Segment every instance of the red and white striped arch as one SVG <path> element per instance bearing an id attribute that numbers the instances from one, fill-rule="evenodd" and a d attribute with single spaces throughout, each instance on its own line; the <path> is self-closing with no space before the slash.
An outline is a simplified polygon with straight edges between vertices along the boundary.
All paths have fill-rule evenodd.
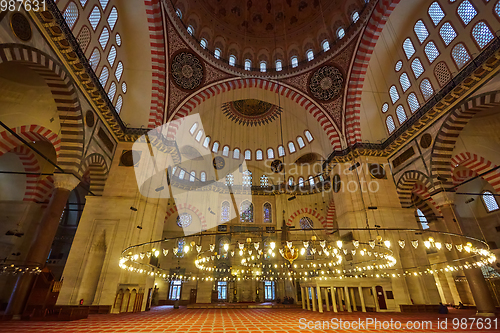
<path id="1" fill-rule="evenodd" d="M 61 150 L 61 141 L 57 134 L 54 133 L 50 130 L 42 126 L 36 125 L 25 125 L 15 128 L 11 128 L 11 130 L 21 137 L 27 141 L 31 142 L 36 141 L 41 141 L 41 140 L 50 142 L 54 147 L 57 158 Z M 14 135 L 7 131 L 2 131 L 4 132 L 0 132 L 0 156 L 20 146 L 25 144 L 14 136 Z"/>
<path id="2" fill-rule="evenodd" d="M 390 15 L 400 0 L 379 0 L 376 5 L 361 37 L 349 77 L 346 97 L 345 114 L 345 132 L 346 140 L 349 145 L 361 142 L 360 119 L 360 106 L 362 90 L 364 81 L 371 56 L 385 24 Z"/>
<path id="3" fill-rule="evenodd" d="M 477 174 L 481 174 L 498 166 L 493 163 L 482 157 L 472 153 L 468 152 L 464 152 L 459 154 L 452 158 L 451 162 L 452 172 L 457 166 L 462 166 L 476 173 Z M 481 177 L 485 180 L 494 188 L 497 193 L 500 193 L 500 169 L 495 170 Z"/>
<path id="4" fill-rule="evenodd" d="M 332 199 L 329 204 L 328 208 L 327 213 L 325 228 L 332 230 L 333 233 L 334 224 L 334 222 L 336 215 L 336 210 L 334 200 Z"/>
<path id="5" fill-rule="evenodd" d="M 184 210 L 188 210 L 193 212 L 199 218 L 201 226 L 202 231 L 207 230 L 208 226 L 206 220 L 204 216 L 198 208 L 190 204 L 186 203 L 183 203 L 178 205 L 174 205 L 174 207 L 170 208 L 167 210 L 166 215 L 164 222 L 166 222 L 169 218 L 169 217 L 173 215 L 177 215 L 179 211 L 181 212 Z"/>
<path id="6" fill-rule="evenodd" d="M 165 42 L 160 0 L 145 0 L 146 12 L 147 16 L 151 50 L 152 76 L 152 93 L 148 128 L 154 128 L 161 125 L 163 123 L 166 89 L 166 57 Z"/>
<path id="7" fill-rule="evenodd" d="M 322 227 L 326 229 L 328 226 L 327 219 L 326 219 L 322 216 L 315 210 L 310 208 L 304 207 L 291 214 L 286 224 L 289 226 L 293 226 L 293 222 L 296 217 L 301 216 L 308 215 L 313 217 L 319 221 L 321 223 Z"/>
<path id="8" fill-rule="evenodd" d="M 37 201 L 42 199 L 38 194 L 37 188 L 40 175 L 37 174 L 40 173 L 40 167 L 37 159 L 35 155 L 32 150 L 25 146 L 19 146 L 9 152 L 16 154 L 19 158 L 23 166 L 26 173 L 26 186 L 23 201 Z"/>
<path id="9" fill-rule="evenodd" d="M 456 186 L 465 181 L 468 179 L 472 178 L 477 176 L 477 173 L 469 169 L 462 169 L 460 170 L 454 170 L 453 175 L 453 184 Z"/>
<path id="10" fill-rule="evenodd" d="M 334 150 L 341 149 L 341 142 L 339 134 L 334 123 L 319 106 L 310 99 L 296 90 L 290 87 L 263 79 L 253 78 L 249 79 L 232 79 L 222 82 L 216 83 L 196 93 L 182 103 L 171 117 L 167 134 L 167 138 L 175 140 L 176 132 L 182 122 L 183 118 L 187 116 L 198 106 L 209 99 L 223 93 L 233 90 L 248 88 L 260 88 L 271 92 L 278 93 L 282 96 L 293 101 L 302 107 L 317 120 L 326 134 Z"/>

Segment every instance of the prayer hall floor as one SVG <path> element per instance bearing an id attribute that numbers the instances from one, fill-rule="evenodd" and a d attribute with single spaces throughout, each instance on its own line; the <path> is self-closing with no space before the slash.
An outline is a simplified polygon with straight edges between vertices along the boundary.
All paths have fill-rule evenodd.
<path id="1" fill-rule="evenodd" d="M 268 333 L 333 332 L 339 330 L 346 332 L 454 332 L 458 331 L 479 332 L 500 332 L 500 316 L 490 318 L 490 329 L 486 329 L 486 319 L 481 319 L 483 327 L 479 329 L 477 319 L 483 317 L 475 317 L 475 311 L 450 309 L 449 314 L 445 315 L 430 313 L 367 313 L 355 312 L 351 313 L 343 312 L 338 313 L 330 312 L 321 313 L 297 309 L 187 309 L 183 306 L 179 309 L 174 309 L 170 306 L 153 307 L 150 312 L 98 315 L 90 315 L 88 319 L 66 322 L 9 321 L 0 323 L 0 332 L 27 332 L 34 333 L 59 332 L 63 333 L 76 332 L 139 332 L 214 333 Z M 379 321 L 380 325 L 389 325 L 393 321 L 392 327 L 366 327 L 369 320 L 375 321 Z M 406 327 L 409 320 L 415 325 L 421 322 L 422 328 L 418 329 Z M 340 319 L 344 325 L 342 329 L 333 327 L 332 319 L 340 326 Z M 317 322 L 329 323 L 330 327 L 326 326 L 319 328 Z M 365 322 L 365 327 L 357 328 L 358 324 Z M 429 321 L 428 326 L 424 328 L 423 321 Z M 396 321 L 400 322 L 402 326 L 398 330 Z M 447 318 L 447 329 L 443 326 Z M 472 323 L 472 317 L 477 321 Z M 437 328 L 439 322 L 442 328 Z M 467 323 L 467 329 L 463 326 Z M 457 327 L 454 323 L 461 325 Z"/>

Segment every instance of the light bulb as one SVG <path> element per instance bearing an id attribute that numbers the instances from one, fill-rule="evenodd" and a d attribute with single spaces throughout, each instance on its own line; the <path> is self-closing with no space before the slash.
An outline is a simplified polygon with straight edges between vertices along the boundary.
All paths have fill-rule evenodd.
<path id="1" fill-rule="evenodd" d="M 336 243 L 338 248 L 342 248 L 343 242 L 340 240 L 339 239 Z"/>
<path id="2" fill-rule="evenodd" d="M 386 240 L 385 239 L 384 244 L 387 248 L 390 248 L 391 244 L 392 243 L 388 240 Z"/>
<path id="3" fill-rule="evenodd" d="M 276 245 L 275 242 L 271 242 L 270 245 L 271 249 L 274 250 Z"/>
<path id="4" fill-rule="evenodd" d="M 430 248 L 431 244 L 431 242 L 429 241 L 424 241 L 424 244 L 426 248 Z"/>
<path id="5" fill-rule="evenodd" d="M 160 251 L 156 250 L 154 253 L 155 257 L 158 257 L 160 253 Z"/>
<path id="6" fill-rule="evenodd" d="M 223 244 L 225 245 L 223 246 L 225 251 L 228 251 L 229 247 L 229 244 L 225 243 L 227 244 Z"/>
<path id="7" fill-rule="evenodd" d="M 302 248 L 300 252 L 302 256 L 303 255 L 304 255 L 306 250 L 304 249 L 306 248 Z"/>
<path id="8" fill-rule="evenodd" d="M 436 242 L 435 245 L 435 246 L 438 250 L 441 249 L 442 245 L 440 242 Z"/>
<path id="9" fill-rule="evenodd" d="M 190 248 L 187 244 L 185 247 L 184 245 L 184 252 L 187 253 L 189 252 Z"/>

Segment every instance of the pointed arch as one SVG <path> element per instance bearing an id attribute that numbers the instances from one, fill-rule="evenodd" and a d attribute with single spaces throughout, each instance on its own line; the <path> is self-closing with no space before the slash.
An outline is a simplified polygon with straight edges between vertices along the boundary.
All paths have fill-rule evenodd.
<path id="1" fill-rule="evenodd" d="M 101 155 L 97 153 L 94 153 L 86 157 L 86 158 L 82 163 L 80 167 L 80 174 L 89 176 L 89 189 L 93 194 L 98 196 L 102 195 L 109 171 L 105 158 Z"/>
<path id="2" fill-rule="evenodd" d="M 179 205 L 175 205 L 167 210 L 164 222 L 168 222 L 166 221 L 173 215 L 177 215 L 178 211 L 185 210 L 189 210 L 191 211 L 199 218 L 201 226 L 201 231 L 204 231 L 208 229 L 208 227 L 207 222 L 205 217 L 198 208 L 190 204 L 186 203 L 183 203 Z"/>
<path id="3" fill-rule="evenodd" d="M 494 164 L 494 163 L 476 154 L 468 152 L 458 154 L 451 159 L 451 163 L 452 173 L 455 174 L 454 169 L 460 166 L 462 166 L 469 170 L 468 175 L 475 176 L 473 175 L 478 175 L 494 168 L 498 166 Z M 481 177 L 483 179 L 489 183 L 493 187 L 497 193 L 500 193 L 500 168 L 495 170 Z"/>
<path id="4" fill-rule="evenodd" d="M 288 226 L 292 226 L 294 221 L 297 217 L 308 216 L 312 216 L 316 220 L 320 222 L 323 228 L 327 229 L 327 223 L 326 219 L 322 216 L 315 210 L 310 208 L 304 207 L 291 214 L 286 223 Z"/>

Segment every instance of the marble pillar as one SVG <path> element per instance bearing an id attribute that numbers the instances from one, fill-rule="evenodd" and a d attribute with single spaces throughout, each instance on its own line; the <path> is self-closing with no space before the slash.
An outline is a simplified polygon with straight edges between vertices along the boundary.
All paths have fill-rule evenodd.
<path id="1" fill-rule="evenodd" d="M 324 298 L 325 296 L 326 307 L 326 311 L 330 312 L 329 298 L 328 291 L 328 287 L 327 287 L 325 288 L 324 289 L 325 294 Z"/>
<path id="2" fill-rule="evenodd" d="M 348 312 L 352 312 L 351 303 L 349 295 L 349 289 L 346 285 L 344 288 L 345 301 L 347 309 Z"/>
<path id="3" fill-rule="evenodd" d="M 301 293 L 302 305 L 302 309 L 306 310 L 306 296 L 304 291 L 305 287 L 301 287 Z"/>
<path id="4" fill-rule="evenodd" d="M 334 287 L 332 285 L 331 289 L 332 303 L 333 310 L 334 312 L 338 312 L 337 306 L 335 293 L 336 291 Z"/>
<path id="5" fill-rule="evenodd" d="M 360 296 L 360 300 L 361 304 L 362 312 L 366 312 L 366 308 L 364 298 L 363 291 L 361 285 L 360 287 L 359 285 L 358 290 Z"/>
<path id="6" fill-rule="evenodd" d="M 323 303 L 321 293 L 321 287 L 317 286 L 316 288 L 317 292 L 318 304 L 318 309 L 320 313 L 323 313 Z"/>

